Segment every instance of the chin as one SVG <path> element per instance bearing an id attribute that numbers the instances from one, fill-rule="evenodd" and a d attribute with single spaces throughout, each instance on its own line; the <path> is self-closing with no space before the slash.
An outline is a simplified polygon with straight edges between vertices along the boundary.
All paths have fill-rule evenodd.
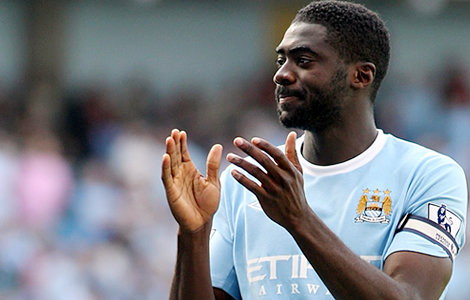
<path id="1" fill-rule="evenodd" d="M 289 129 L 294 128 L 298 128 L 298 121 L 293 112 L 290 112 L 286 110 L 278 109 L 278 119 L 280 123 L 281 124 L 285 127 Z"/>
<path id="2" fill-rule="evenodd" d="M 303 126 L 299 126 L 298 122 L 294 119 L 287 117 L 281 115 L 280 117 L 279 115 L 279 121 L 281 125 L 288 129 L 298 129 L 302 130 L 304 129 Z"/>

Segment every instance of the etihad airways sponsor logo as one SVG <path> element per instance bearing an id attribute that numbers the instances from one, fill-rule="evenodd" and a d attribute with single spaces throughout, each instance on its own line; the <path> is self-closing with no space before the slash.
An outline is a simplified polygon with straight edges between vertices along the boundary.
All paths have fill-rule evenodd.
<path id="1" fill-rule="evenodd" d="M 296 283 L 293 283 L 286 287 L 282 284 L 278 284 L 272 288 L 262 285 L 256 293 L 259 296 L 283 295 L 288 295 L 293 296 L 305 294 L 318 295 L 331 295 L 328 289 L 322 285 L 322 287 L 320 290 L 320 285 L 314 284 L 305 284 L 305 287 L 302 286 Z"/>
<path id="2" fill-rule="evenodd" d="M 278 255 L 274 256 L 268 256 L 247 260 L 247 278 L 254 292 L 258 295 L 264 296 L 271 295 L 283 295 L 287 294 L 294 295 L 298 294 L 327 295 L 331 295 L 327 289 L 316 274 L 307 259 L 304 255 Z M 361 256 L 362 259 L 377 266 L 381 266 L 382 256 Z"/>

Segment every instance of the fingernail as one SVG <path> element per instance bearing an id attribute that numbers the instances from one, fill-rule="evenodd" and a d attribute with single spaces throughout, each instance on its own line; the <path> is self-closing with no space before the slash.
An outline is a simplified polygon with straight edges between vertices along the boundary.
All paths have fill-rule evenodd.
<path id="1" fill-rule="evenodd" d="M 241 176 L 239 172 L 235 170 L 232 170 L 231 175 L 236 179 L 237 179 L 241 178 Z"/>
<path id="2" fill-rule="evenodd" d="M 240 138 L 235 138 L 234 143 L 236 146 L 241 146 L 243 143 L 242 139 Z"/>
<path id="3" fill-rule="evenodd" d="M 252 139 L 252 143 L 255 144 L 259 144 L 260 143 L 260 139 L 256 137 Z"/>

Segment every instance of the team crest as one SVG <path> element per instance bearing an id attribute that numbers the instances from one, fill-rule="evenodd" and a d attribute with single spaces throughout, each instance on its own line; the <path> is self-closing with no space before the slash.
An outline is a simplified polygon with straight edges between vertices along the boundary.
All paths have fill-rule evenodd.
<path id="1" fill-rule="evenodd" d="M 377 189 L 373 191 L 368 189 L 365 189 L 363 194 L 359 201 L 357 209 L 357 216 L 355 219 L 356 224 L 360 222 L 381 223 L 388 224 L 390 220 L 390 217 L 392 205 L 392 201 L 390 195 L 391 191 L 387 190 L 381 191 Z"/>

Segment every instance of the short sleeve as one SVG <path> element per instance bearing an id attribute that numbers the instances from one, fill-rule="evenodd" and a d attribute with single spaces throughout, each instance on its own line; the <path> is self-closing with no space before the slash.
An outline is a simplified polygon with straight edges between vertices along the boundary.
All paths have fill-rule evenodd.
<path id="1" fill-rule="evenodd" d="M 223 290 L 236 299 L 241 299 L 238 282 L 235 269 L 233 255 L 233 231 L 230 223 L 229 212 L 226 193 L 227 193 L 227 189 L 225 183 L 228 171 L 224 171 L 221 177 L 222 189 L 220 204 L 218 209 L 214 217 L 210 241 L 210 262 L 212 285 Z"/>
<path id="2" fill-rule="evenodd" d="M 465 175 L 461 167 L 450 158 L 443 156 L 434 156 L 430 158 L 426 158 L 424 163 L 412 174 L 409 180 L 410 183 L 406 198 L 407 202 L 405 212 L 432 225 L 439 232 L 448 236 L 455 241 L 458 249 L 462 248 L 465 242 L 465 230 L 467 206 L 467 185 Z M 450 256 L 446 247 L 435 238 L 423 234 L 418 230 L 405 230 L 397 232 L 390 246 L 387 250 L 384 257 L 388 257 L 392 253 L 400 251 L 411 251 L 439 257 L 446 257 Z"/>

